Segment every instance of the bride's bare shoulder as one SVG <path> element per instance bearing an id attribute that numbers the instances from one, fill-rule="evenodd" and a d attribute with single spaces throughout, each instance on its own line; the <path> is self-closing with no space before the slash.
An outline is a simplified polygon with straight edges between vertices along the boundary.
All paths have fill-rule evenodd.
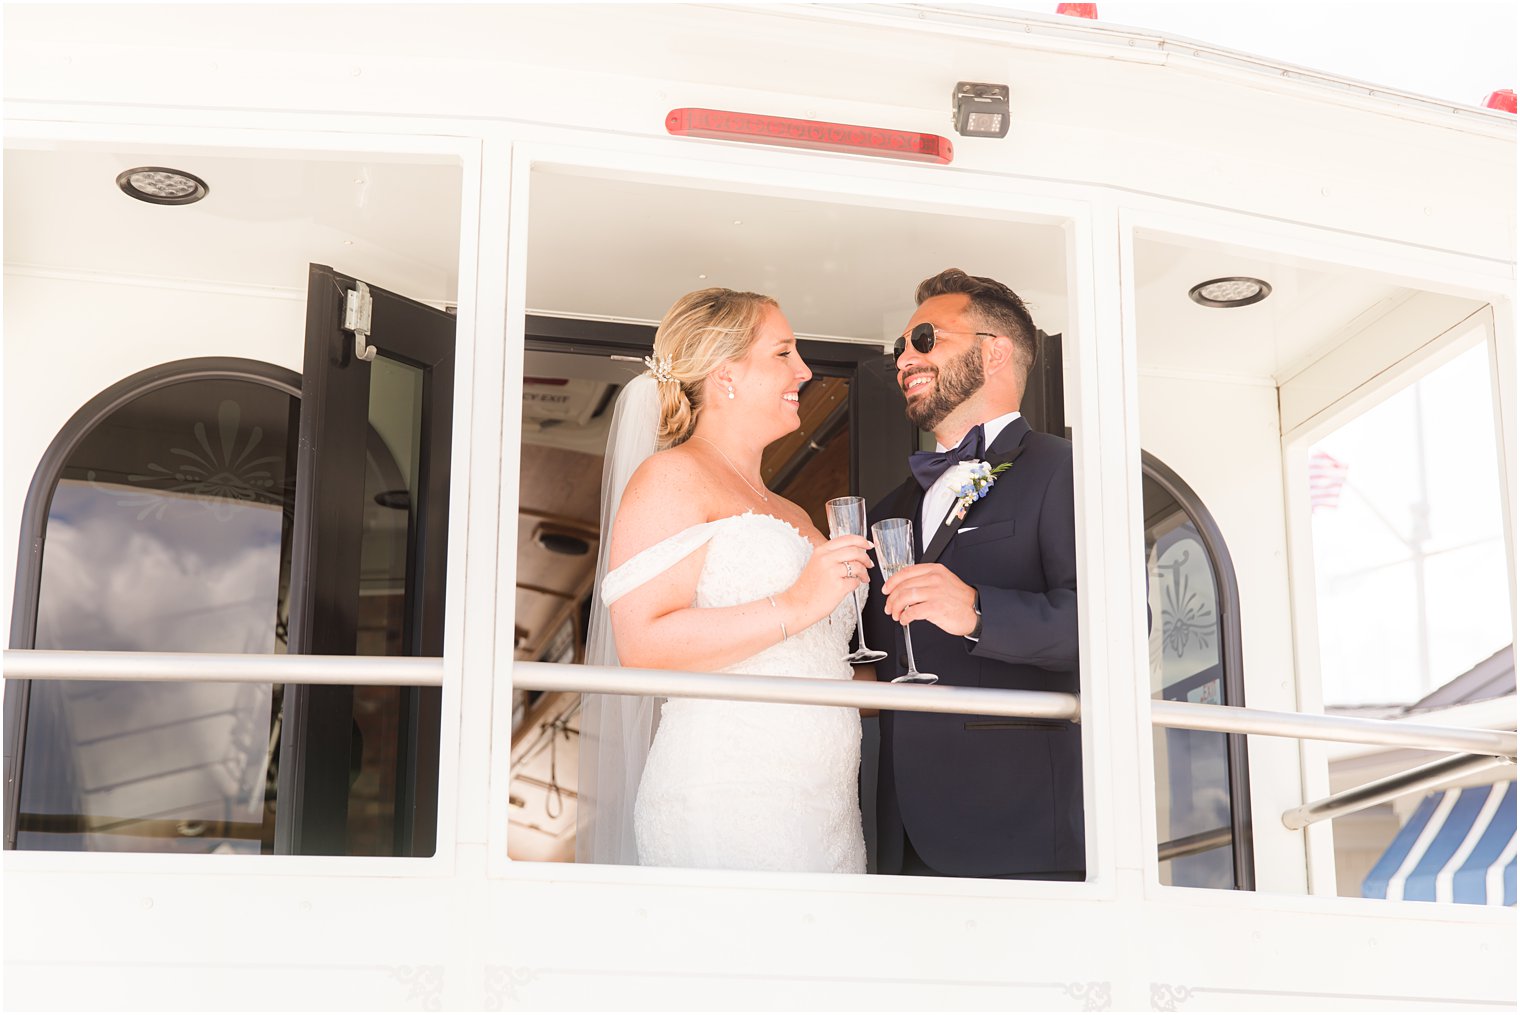
<path id="1" fill-rule="evenodd" d="M 688 495 L 711 488 L 711 484 L 703 480 L 704 470 L 700 459 L 686 446 L 682 445 L 652 455 L 639 465 L 630 479 L 625 494 L 625 498 L 631 493 L 637 493 L 647 488 L 664 496 L 680 492 Z"/>
<path id="2" fill-rule="evenodd" d="M 679 446 L 653 455 L 638 466 L 625 488 L 616 521 L 620 529 L 635 528 L 646 537 L 671 534 L 691 525 L 707 521 L 713 487 L 706 479 L 700 461 L 686 448 Z"/>

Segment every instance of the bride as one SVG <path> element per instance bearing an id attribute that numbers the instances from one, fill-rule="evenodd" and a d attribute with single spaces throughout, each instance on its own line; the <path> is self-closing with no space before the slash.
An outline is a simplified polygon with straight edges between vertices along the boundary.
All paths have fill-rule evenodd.
<path id="1" fill-rule="evenodd" d="M 800 427 L 798 391 L 811 376 L 785 318 L 771 297 L 715 288 L 687 294 L 675 303 L 657 329 L 649 370 L 627 386 L 615 411 L 603 482 L 603 532 L 612 516 L 611 539 L 604 538 L 586 660 L 602 665 L 847 680 L 853 675 L 845 658 L 856 617 L 850 593 L 867 578 L 869 543 L 857 535 L 825 540 L 801 508 L 765 488 L 759 469 L 765 446 Z M 651 699 L 589 694 L 582 710 L 578 861 L 728 869 L 865 872 L 865 853 L 857 791 L 861 727 L 856 709 L 674 698 L 656 709 Z"/>

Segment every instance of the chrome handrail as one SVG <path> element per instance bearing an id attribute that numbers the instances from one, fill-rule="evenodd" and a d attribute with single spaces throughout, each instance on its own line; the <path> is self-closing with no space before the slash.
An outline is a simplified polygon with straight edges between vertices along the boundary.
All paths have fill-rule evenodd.
<path id="1" fill-rule="evenodd" d="M 1404 795 L 1437 787 L 1459 778 L 1498 767 L 1514 767 L 1515 760 L 1464 754 L 1447 758 L 1411 769 L 1289 809 L 1282 814 L 1282 822 L 1288 829 L 1297 830 L 1315 822 L 1334 818 L 1380 804 Z"/>
<path id="2" fill-rule="evenodd" d="M 584 665 L 575 666 L 538 662 L 514 662 L 514 686 L 542 691 L 572 691 L 651 696 L 871 708 L 904 711 L 955 713 L 1010 717 L 1076 720 L 1079 716 L 1079 698 L 1068 693 L 818 679 L 799 677 L 713 674 Z"/>
<path id="3" fill-rule="evenodd" d="M 1152 701 L 1152 725 L 1227 733 L 1236 733 L 1433 750 L 1516 759 L 1516 731 L 1476 729 L 1415 724 L 1394 720 L 1261 710 L 1243 707 L 1168 701 Z"/>
<path id="4" fill-rule="evenodd" d="M 6 649 L 2 660 L 6 680 L 143 681 L 429 687 L 442 686 L 444 670 L 442 658 L 210 653 L 44 650 Z"/>
<path id="5" fill-rule="evenodd" d="M 1228 826 L 1224 826 L 1162 842 L 1158 846 L 1158 862 L 1164 862 L 1195 855 L 1231 844 L 1233 837 L 1233 829 Z"/>
<path id="6" fill-rule="evenodd" d="M 528 662 L 512 663 L 514 685 L 528 689 L 667 696 L 1070 720 L 1079 719 L 1078 697 L 1063 693 L 760 676 L 746 676 Z M 4 652 L 5 679 L 74 680 L 151 680 L 399 686 L 441 686 L 444 660 L 434 657 L 378 657 L 10 650 Z M 1419 725 L 1387 720 L 1281 712 L 1184 702 L 1152 701 L 1151 724 L 1166 727 L 1427 749 L 1515 759 L 1516 732 Z"/>

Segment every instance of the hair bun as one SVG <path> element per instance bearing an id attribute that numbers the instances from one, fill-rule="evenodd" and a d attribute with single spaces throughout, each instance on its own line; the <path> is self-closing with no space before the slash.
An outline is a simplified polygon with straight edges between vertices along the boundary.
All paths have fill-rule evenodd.
<path id="1" fill-rule="evenodd" d="M 662 450 L 678 445 L 690 437 L 701 411 L 705 379 L 722 364 L 745 357 L 752 346 L 767 308 L 778 306 L 770 296 L 715 287 L 686 294 L 671 305 L 656 332 L 653 355 L 645 360 L 658 383 L 661 411 L 657 434 L 658 447 Z"/>

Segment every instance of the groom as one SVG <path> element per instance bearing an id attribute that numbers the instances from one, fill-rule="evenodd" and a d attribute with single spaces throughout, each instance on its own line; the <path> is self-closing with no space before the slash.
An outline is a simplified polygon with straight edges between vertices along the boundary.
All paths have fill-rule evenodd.
<path id="1" fill-rule="evenodd" d="M 906 671 L 901 622 L 911 620 L 916 663 L 945 685 L 1078 692 L 1078 663 L 1073 468 L 1071 442 L 1032 430 L 1018 410 L 1035 352 L 1035 326 L 1020 297 L 998 281 L 949 269 L 919 284 L 918 306 L 897 346 L 897 371 L 909 421 L 936 437 L 938 453 L 918 452 L 910 463 L 913 475 L 875 506 L 870 521 L 897 516 L 913 520 L 919 562 L 881 586 L 880 569 L 873 569 L 867 635 L 874 644 L 896 647 L 876 668 L 883 682 Z M 1085 875 L 1080 728 L 1066 721 L 883 710 L 877 805 L 878 873 L 1083 880 Z M 959 521 L 953 464 L 968 460 L 1007 464 Z"/>

